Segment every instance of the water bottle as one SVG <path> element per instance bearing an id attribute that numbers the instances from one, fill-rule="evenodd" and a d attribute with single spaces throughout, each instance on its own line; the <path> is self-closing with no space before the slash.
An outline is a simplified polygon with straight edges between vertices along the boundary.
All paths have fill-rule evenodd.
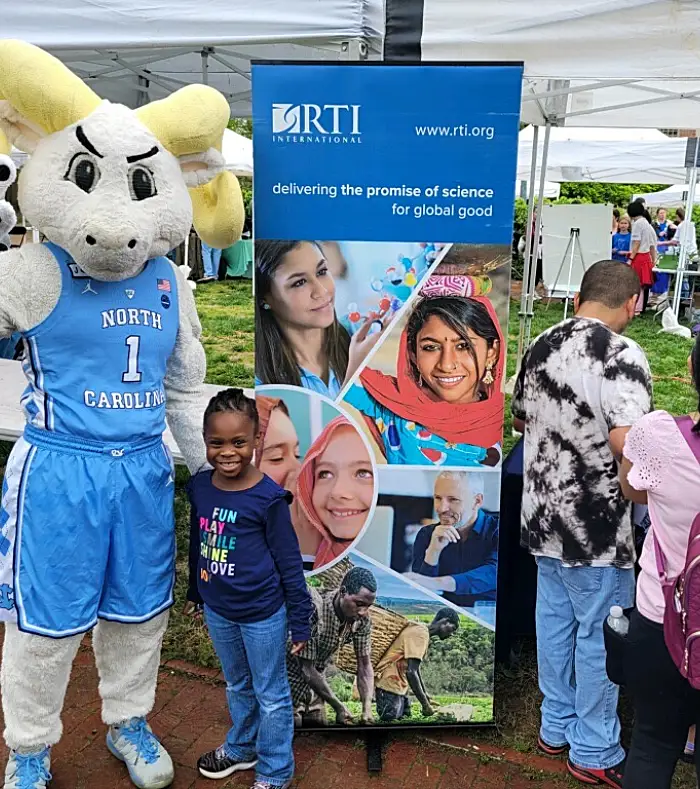
<path id="1" fill-rule="evenodd" d="M 627 635 L 629 628 L 629 620 L 625 615 L 622 606 L 612 606 L 610 610 L 610 614 L 607 620 L 609 627 L 615 632 L 624 637 Z"/>

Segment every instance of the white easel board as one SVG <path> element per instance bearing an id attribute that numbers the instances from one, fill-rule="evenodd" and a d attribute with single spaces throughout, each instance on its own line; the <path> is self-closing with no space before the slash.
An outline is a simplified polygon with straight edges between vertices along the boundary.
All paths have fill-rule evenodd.
<path id="1" fill-rule="evenodd" d="M 542 247 L 543 279 L 548 295 L 559 298 L 565 298 L 568 294 L 570 298 L 579 290 L 584 271 L 594 263 L 611 257 L 611 242 L 612 206 L 608 204 L 577 204 L 573 205 L 544 205 L 542 216 Z M 569 248 L 572 228 L 579 228 L 580 247 L 573 241 Z M 573 248 L 573 260 L 571 254 Z"/>

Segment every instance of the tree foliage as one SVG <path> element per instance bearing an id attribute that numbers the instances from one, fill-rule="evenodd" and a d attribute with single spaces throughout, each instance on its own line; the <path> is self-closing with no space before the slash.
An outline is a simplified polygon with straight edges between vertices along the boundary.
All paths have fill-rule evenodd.
<path id="1" fill-rule="evenodd" d="M 588 204 L 593 203 L 602 204 L 609 203 L 624 212 L 635 194 L 641 194 L 659 191 L 668 187 L 664 185 L 654 184 L 629 184 L 579 183 L 561 183 L 560 199 L 554 200 L 546 200 L 546 204 L 572 204 L 577 203 Z M 518 197 L 515 202 L 514 225 L 514 231 L 518 237 L 525 234 L 528 209 L 527 202 Z"/>
<path id="2" fill-rule="evenodd" d="M 429 694 L 468 695 L 489 694 L 493 692 L 494 658 L 494 633 L 467 620 L 462 619 L 462 625 L 454 636 L 444 641 L 431 639 L 429 651 L 421 667 L 421 672 Z"/>
<path id="3" fill-rule="evenodd" d="M 644 194 L 659 191 L 666 188 L 666 185 L 652 184 L 617 184 L 595 183 L 562 183 L 560 192 L 561 202 L 572 202 L 576 200 L 585 203 L 610 203 L 621 210 L 626 208 L 636 194 Z"/>

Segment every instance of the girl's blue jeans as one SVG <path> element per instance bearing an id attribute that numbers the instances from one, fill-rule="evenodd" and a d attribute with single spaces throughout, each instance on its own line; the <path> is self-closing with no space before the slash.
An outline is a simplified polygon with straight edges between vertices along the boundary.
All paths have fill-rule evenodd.
<path id="1" fill-rule="evenodd" d="M 294 731 L 293 709 L 286 667 L 287 620 L 286 607 L 282 606 L 277 613 L 265 620 L 254 623 L 237 623 L 220 616 L 209 607 L 205 607 L 205 618 L 214 647 L 221 663 L 225 679 L 229 710 L 233 724 L 226 737 L 225 748 L 229 757 L 238 761 L 257 761 L 256 779 L 274 786 L 282 786 L 293 778 L 294 762 L 292 747 Z"/>

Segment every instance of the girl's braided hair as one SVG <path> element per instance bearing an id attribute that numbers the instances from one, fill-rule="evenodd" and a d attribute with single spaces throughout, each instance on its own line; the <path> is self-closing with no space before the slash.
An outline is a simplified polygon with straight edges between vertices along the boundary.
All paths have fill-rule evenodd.
<path id="1" fill-rule="evenodd" d="M 254 424 L 256 433 L 257 433 L 259 424 L 259 418 L 255 400 L 246 396 L 243 390 L 239 388 L 228 388 L 217 393 L 210 401 L 205 411 L 203 421 L 205 431 L 209 418 L 215 413 L 231 412 L 236 413 L 241 413 L 248 417 Z"/>

